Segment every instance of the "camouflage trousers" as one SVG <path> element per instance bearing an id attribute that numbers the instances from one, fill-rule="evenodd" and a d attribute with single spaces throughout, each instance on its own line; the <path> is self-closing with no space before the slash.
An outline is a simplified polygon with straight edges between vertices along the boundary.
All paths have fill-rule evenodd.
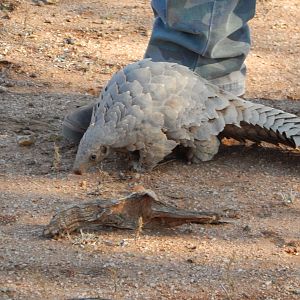
<path id="1" fill-rule="evenodd" d="M 155 61 L 167 61 L 176 62 L 185 65 L 213 83 L 228 91 L 241 96 L 245 90 L 245 82 L 246 68 L 244 62 L 247 55 L 250 49 L 250 34 L 247 22 L 254 16 L 256 1 L 250 0 L 152 0 L 152 7 L 154 12 L 155 18 L 152 34 L 145 55 L 146 58 L 150 57 Z"/>

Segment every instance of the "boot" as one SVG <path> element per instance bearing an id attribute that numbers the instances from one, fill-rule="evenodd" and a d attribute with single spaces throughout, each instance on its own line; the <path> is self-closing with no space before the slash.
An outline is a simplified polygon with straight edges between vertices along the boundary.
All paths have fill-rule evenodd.
<path id="1" fill-rule="evenodd" d="M 92 114 L 95 103 L 92 103 L 79 108 L 72 112 L 66 115 L 62 125 L 62 134 L 65 139 L 72 143 L 77 144 L 79 143 L 83 135 L 87 129 L 90 124 Z"/>

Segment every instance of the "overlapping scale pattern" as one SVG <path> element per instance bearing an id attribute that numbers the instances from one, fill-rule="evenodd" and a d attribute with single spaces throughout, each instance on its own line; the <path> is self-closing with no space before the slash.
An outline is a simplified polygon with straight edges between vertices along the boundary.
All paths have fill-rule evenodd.
<path id="1" fill-rule="evenodd" d="M 149 58 L 129 65 L 115 74 L 102 92 L 97 106 L 94 111 L 91 124 L 80 144 L 76 160 L 84 159 L 80 156 L 81 151 L 85 156 L 91 144 L 95 147 L 105 145 L 115 149 L 124 148 L 130 151 L 140 150 L 140 163 L 151 168 L 174 148 L 180 144 L 192 150 L 189 157 L 197 157 L 194 161 L 211 159 L 217 151 L 219 146 L 216 137 L 230 137 L 240 140 L 266 141 L 277 144 L 282 143 L 294 147 L 300 147 L 300 117 L 280 110 L 243 100 L 221 90 L 185 67 L 174 63 L 162 62 L 152 62 Z"/>

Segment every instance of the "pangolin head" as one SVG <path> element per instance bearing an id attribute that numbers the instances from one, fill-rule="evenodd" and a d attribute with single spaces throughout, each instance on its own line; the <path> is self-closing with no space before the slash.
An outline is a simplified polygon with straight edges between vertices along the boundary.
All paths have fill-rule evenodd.
<path id="1" fill-rule="evenodd" d="M 92 125 L 90 125 L 81 140 L 78 148 L 75 160 L 73 167 L 73 173 L 80 175 L 85 172 L 91 167 L 102 161 L 110 152 L 112 141 L 112 137 L 107 129 L 108 128 Z"/>

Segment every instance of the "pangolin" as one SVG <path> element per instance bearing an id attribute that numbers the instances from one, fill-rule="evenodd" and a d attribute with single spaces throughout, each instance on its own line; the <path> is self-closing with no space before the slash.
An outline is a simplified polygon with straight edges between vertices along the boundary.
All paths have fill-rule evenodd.
<path id="1" fill-rule="evenodd" d="M 175 63 L 163 62 L 154 62 L 150 59 L 145 59 L 128 65 L 123 69 L 114 74 L 101 93 L 99 101 L 95 105 L 90 125 L 81 140 L 79 146 L 74 165 L 74 172 L 80 174 L 92 165 L 101 161 L 112 151 L 126 151 L 134 155 L 133 166 L 136 171 L 150 170 L 154 167 L 177 146 L 181 146 L 186 152 L 188 161 L 194 163 L 211 160 L 218 151 L 221 137 L 229 137 L 239 140 L 265 141 L 276 144 L 280 143 L 297 148 L 300 144 L 300 117 L 286 112 L 259 104 L 251 103 L 222 90 L 201 77 L 186 67 Z"/>

